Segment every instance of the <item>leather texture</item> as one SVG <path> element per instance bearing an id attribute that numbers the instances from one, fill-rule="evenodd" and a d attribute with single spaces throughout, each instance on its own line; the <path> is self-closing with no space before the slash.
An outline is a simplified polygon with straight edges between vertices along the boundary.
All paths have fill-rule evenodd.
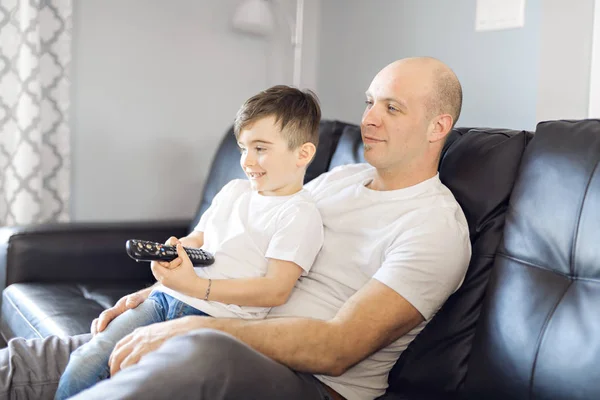
<path id="1" fill-rule="evenodd" d="M 333 154 L 329 168 L 329 170 L 342 165 L 357 163 L 364 163 L 365 161 L 363 153 L 363 144 L 360 129 L 358 126 L 348 125 L 343 130 L 337 146 Z"/>
<path id="2" fill-rule="evenodd" d="M 539 124 L 536 135 L 526 150 L 518 178 L 510 200 L 503 241 L 498 253 L 474 343 L 465 388 L 465 397 L 472 399 L 600 399 L 600 120 L 549 122 Z"/>
<path id="3" fill-rule="evenodd" d="M 0 328 L 4 337 L 9 339 L 18 336 L 30 339 L 46 337 L 52 335 L 65 336 L 86 333 L 90 332 L 91 321 L 95 318 L 105 309 L 112 306 L 120 297 L 150 285 L 134 281 L 122 283 L 110 283 L 102 282 L 86 284 L 76 283 L 67 284 L 55 283 L 17 283 L 10 286 L 3 292 L 2 317 Z"/>
<path id="4" fill-rule="evenodd" d="M 90 323 L 103 309 L 108 307 L 123 295 L 145 287 L 154 282 L 148 263 L 137 263 L 128 257 L 125 251 L 125 240 L 132 238 L 142 238 L 164 242 L 170 235 L 181 236 L 186 234 L 189 221 L 159 221 L 139 223 L 74 223 L 5 228 L 0 228 L 0 274 L 8 286 L 2 293 L 2 317 L 0 325 L 0 334 L 7 340 L 17 336 L 30 338 L 48 334 L 72 335 L 89 331 Z M 110 300 L 94 302 L 94 298 Z M 94 289 L 87 289 L 87 285 L 92 285 Z"/>
<path id="5" fill-rule="evenodd" d="M 0 238 L 4 237 L 3 246 L 0 250 L 0 267 L 6 272 L 6 285 L 18 282 L 80 282 L 101 280 L 110 281 L 128 280 L 151 281 L 152 275 L 148 268 L 130 259 L 125 252 L 125 244 L 128 239 L 135 238 L 164 242 L 170 235 L 185 235 L 188 221 L 163 221 L 157 222 L 131 223 L 87 223 L 53 224 L 15 228 L 7 228 L 0 234 Z"/>

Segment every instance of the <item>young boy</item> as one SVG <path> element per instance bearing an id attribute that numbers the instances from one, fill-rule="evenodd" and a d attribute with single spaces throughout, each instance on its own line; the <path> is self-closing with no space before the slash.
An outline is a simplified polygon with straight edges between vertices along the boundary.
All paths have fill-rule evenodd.
<path id="1" fill-rule="evenodd" d="M 150 267 L 159 284 L 145 302 L 117 317 L 87 343 L 72 353 L 69 363 L 59 382 L 56 399 L 68 398 L 109 376 L 108 358 L 117 342 L 137 327 L 189 315 L 253 319 L 265 317 L 271 307 L 285 303 L 298 279 L 309 271 L 323 242 L 322 220 L 314 202 L 303 186 L 305 172 L 316 151 L 321 112 L 316 95 L 286 86 L 275 86 L 248 99 L 237 113 L 234 130 L 241 153 L 240 164 L 249 180 L 232 180 L 219 192 L 193 232 L 182 239 L 170 238 L 166 244 L 177 245 L 179 257 L 169 263 L 153 262 Z M 194 268 L 181 246 L 201 247 L 215 255 L 215 263 L 207 267 Z"/>

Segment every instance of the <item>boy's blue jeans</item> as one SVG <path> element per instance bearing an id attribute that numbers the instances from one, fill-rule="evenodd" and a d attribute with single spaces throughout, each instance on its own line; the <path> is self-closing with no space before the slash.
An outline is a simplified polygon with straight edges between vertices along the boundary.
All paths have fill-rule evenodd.
<path id="1" fill-rule="evenodd" d="M 110 371 L 108 364 L 108 360 L 113 349 L 118 341 L 139 327 L 178 318 L 189 315 L 208 315 L 162 292 L 153 292 L 146 300 L 134 309 L 128 310 L 109 323 L 105 330 L 97 334 L 87 343 L 80 347 L 71 354 L 68 364 L 59 382 L 55 399 L 66 399 L 80 392 L 109 377 Z"/>

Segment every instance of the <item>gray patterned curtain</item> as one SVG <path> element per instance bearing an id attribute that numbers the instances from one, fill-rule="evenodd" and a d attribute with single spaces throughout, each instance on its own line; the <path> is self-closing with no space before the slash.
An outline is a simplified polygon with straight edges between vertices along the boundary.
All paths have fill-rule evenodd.
<path id="1" fill-rule="evenodd" d="M 54 221 L 65 221 L 69 219 L 70 173 L 69 89 L 70 83 L 69 73 L 71 58 L 71 27 L 72 5 L 70 0 L 0 0 L 0 226 L 20 225 Z"/>

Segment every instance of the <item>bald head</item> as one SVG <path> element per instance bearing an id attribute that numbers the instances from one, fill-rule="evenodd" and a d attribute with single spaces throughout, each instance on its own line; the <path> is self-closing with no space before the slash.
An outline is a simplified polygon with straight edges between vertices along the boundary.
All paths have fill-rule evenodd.
<path id="1" fill-rule="evenodd" d="M 460 82 L 454 72 L 445 64 L 439 60 L 431 57 L 415 57 L 402 59 L 394 62 L 385 67 L 380 73 L 390 74 L 392 76 L 410 76 L 412 82 L 419 83 L 420 90 L 424 90 L 425 105 L 427 109 L 427 114 L 429 118 L 437 115 L 448 114 L 452 116 L 454 125 L 459 118 L 462 105 L 462 90 Z"/>

